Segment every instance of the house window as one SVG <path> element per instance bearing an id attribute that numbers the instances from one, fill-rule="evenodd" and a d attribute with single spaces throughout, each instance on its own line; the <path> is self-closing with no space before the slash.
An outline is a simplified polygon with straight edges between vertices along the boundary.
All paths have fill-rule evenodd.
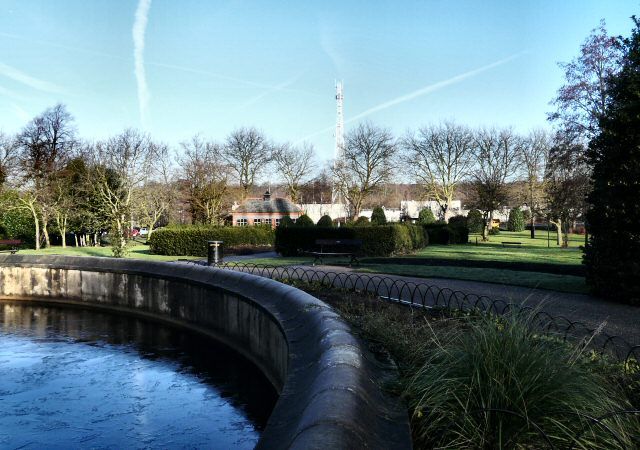
<path id="1" fill-rule="evenodd" d="M 280 225 L 281 221 L 281 219 L 280 218 L 276 218 L 275 221 L 275 225 L 276 227 Z"/>
<path id="2" fill-rule="evenodd" d="M 248 220 L 245 218 L 240 218 L 239 220 L 238 218 L 236 222 L 237 226 L 247 226 L 248 224 Z"/>
<path id="3" fill-rule="evenodd" d="M 253 224 L 254 226 L 261 225 L 262 223 L 262 219 L 260 218 L 254 218 L 253 220 Z"/>

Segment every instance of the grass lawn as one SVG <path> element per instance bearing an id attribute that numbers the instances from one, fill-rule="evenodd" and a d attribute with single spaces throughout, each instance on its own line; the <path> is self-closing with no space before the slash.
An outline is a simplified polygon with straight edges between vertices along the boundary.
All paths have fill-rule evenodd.
<path id="1" fill-rule="evenodd" d="M 37 251 L 32 249 L 20 250 L 17 254 L 24 255 L 56 255 L 77 256 L 112 257 L 112 252 L 110 247 L 71 247 L 63 248 L 58 246 L 54 246 L 49 248 L 43 249 Z M 202 257 L 174 256 L 158 255 L 149 254 L 149 246 L 141 244 L 137 244 L 129 247 L 129 251 L 128 258 L 162 261 L 174 261 L 178 259 L 202 259 Z"/>
<path id="2" fill-rule="evenodd" d="M 489 242 L 482 242 L 480 237 L 472 234 L 469 239 L 470 244 L 462 245 L 436 245 L 428 246 L 411 256 L 449 259 L 456 259 L 535 263 L 574 264 L 581 264 L 582 258 L 582 252 L 578 247 L 584 244 L 584 235 L 570 235 L 569 242 L 569 248 L 563 249 L 555 244 L 555 233 L 551 233 L 550 248 L 547 247 L 547 231 L 536 230 L 536 239 L 530 239 L 530 231 L 516 232 L 501 231 L 499 235 L 489 236 Z M 510 242 L 521 242 L 523 247 L 503 247 L 501 241 Z M 478 237 L 478 245 L 476 245 L 476 237 Z"/>
<path id="3" fill-rule="evenodd" d="M 552 290 L 573 293 L 589 293 L 584 277 L 537 272 L 505 270 L 499 269 L 444 266 L 377 264 L 364 264 L 356 268 L 357 272 L 372 273 L 382 273 L 405 276 L 410 276 L 424 278 L 444 278 L 485 282 Z"/>

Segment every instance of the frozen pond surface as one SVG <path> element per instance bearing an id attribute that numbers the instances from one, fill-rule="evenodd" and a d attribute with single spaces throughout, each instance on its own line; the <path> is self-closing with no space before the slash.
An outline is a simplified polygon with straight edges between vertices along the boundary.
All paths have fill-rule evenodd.
<path id="1" fill-rule="evenodd" d="M 158 324 L 127 317 L 88 310 L 18 303 L 0 302 L 0 448 L 221 448 L 254 448 L 277 398 L 275 391 L 257 369 L 234 353 L 208 339 Z"/>

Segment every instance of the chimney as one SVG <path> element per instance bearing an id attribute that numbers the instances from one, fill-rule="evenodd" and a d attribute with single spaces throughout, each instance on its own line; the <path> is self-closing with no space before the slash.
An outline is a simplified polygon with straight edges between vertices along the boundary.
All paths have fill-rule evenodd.
<path id="1" fill-rule="evenodd" d="M 270 201 L 271 195 L 270 191 L 268 189 L 263 195 L 263 201 Z"/>

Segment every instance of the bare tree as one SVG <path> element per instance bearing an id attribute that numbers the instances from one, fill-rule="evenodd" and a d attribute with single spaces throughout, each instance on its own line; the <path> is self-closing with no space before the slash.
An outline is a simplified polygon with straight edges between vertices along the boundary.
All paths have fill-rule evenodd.
<path id="1" fill-rule="evenodd" d="M 447 220 L 449 208 L 455 196 L 458 185 L 468 174 L 473 162 L 473 135 L 469 129 L 451 122 L 446 122 L 438 126 L 423 127 L 415 134 L 408 135 L 402 143 L 405 150 L 404 159 L 406 166 L 412 171 L 415 178 L 423 187 L 428 197 L 435 200 L 440 207 L 442 219 Z"/>
<path id="2" fill-rule="evenodd" d="M 220 155 L 223 161 L 235 175 L 238 182 L 242 189 L 242 197 L 243 201 L 247 197 L 249 192 L 256 182 L 261 173 L 266 170 L 267 166 L 271 159 L 271 154 L 272 146 L 267 140 L 263 133 L 254 128 L 240 128 L 229 135 L 224 146 L 221 148 Z"/>
<path id="3" fill-rule="evenodd" d="M 16 174 L 18 162 L 18 145 L 16 139 L 12 136 L 7 135 L 0 131 L 0 189 L 11 177 L 11 176 Z"/>
<path id="4" fill-rule="evenodd" d="M 521 152 L 522 140 L 509 129 L 484 129 L 476 132 L 474 141 L 476 161 L 473 173 L 469 203 L 484 213 L 485 226 L 483 228 L 483 240 L 487 240 L 487 231 L 492 225 L 494 211 L 505 205 L 508 197 L 506 186 L 507 181 L 514 175 L 518 165 L 518 157 Z"/>
<path id="5" fill-rule="evenodd" d="M 158 149 L 158 145 L 152 142 L 149 136 L 132 129 L 127 129 L 119 135 L 97 143 L 94 148 L 93 155 L 93 170 L 89 172 L 93 178 L 92 183 L 103 214 L 110 222 L 112 250 L 115 257 L 125 257 L 127 239 L 129 232 L 135 190 L 145 184 L 152 172 L 153 165 Z"/>
<path id="6" fill-rule="evenodd" d="M 352 219 L 359 216 L 364 200 L 370 195 L 391 179 L 394 155 L 396 151 L 396 145 L 390 131 L 375 126 L 369 123 L 365 123 L 360 125 L 346 135 L 342 158 L 336 161 L 333 167 L 333 173 L 336 185 L 348 204 Z"/>
<path id="7" fill-rule="evenodd" d="M 140 224 L 148 229 L 147 240 L 151 238 L 154 228 L 159 222 L 168 212 L 175 198 L 174 191 L 172 187 L 171 158 L 168 146 L 164 144 L 157 144 L 150 173 L 148 179 L 143 186 L 135 188 L 133 196 L 133 206 L 136 218 Z"/>
<path id="8" fill-rule="evenodd" d="M 199 135 L 195 135 L 190 140 L 181 143 L 182 153 L 178 158 L 178 163 L 181 169 L 181 175 L 187 186 L 187 196 L 191 209 L 192 221 L 218 225 L 222 223 L 227 204 L 226 199 L 229 191 L 227 175 L 228 169 L 221 161 L 221 147 L 214 143 L 204 141 Z"/>
<path id="9" fill-rule="evenodd" d="M 564 70 L 566 83 L 558 90 L 557 97 L 550 103 L 555 106 L 556 110 L 548 115 L 549 120 L 559 125 L 561 132 L 572 140 L 579 139 L 584 144 L 594 137 L 598 129 L 598 121 L 604 114 L 610 100 L 606 80 L 620 70 L 623 51 L 618 38 L 608 35 L 603 19 L 599 27 L 593 30 L 580 49 L 580 55 L 569 63 L 559 63 L 560 67 Z"/>
<path id="10" fill-rule="evenodd" d="M 539 129 L 531 132 L 528 137 L 524 140 L 520 150 L 520 158 L 526 181 L 526 198 L 530 211 L 531 239 L 535 239 L 535 216 L 541 214 L 544 208 L 545 196 L 544 184 L 550 146 L 550 140 L 548 134 L 543 130 Z"/>
<path id="11" fill-rule="evenodd" d="M 315 168 L 314 151 L 312 144 L 305 143 L 299 148 L 287 144 L 274 148 L 272 152 L 272 159 L 280 176 L 285 180 L 287 191 L 292 201 L 297 204 L 300 200 L 300 190 L 303 183 L 307 181 Z"/>
<path id="12" fill-rule="evenodd" d="M 586 200 L 587 195 L 591 188 L 590 183 L 590 170 L 585 154 L 585 149 L 583 145 L 567 138 L 566 140 L 556 140 L 549 154 L 549 160 L 546 170 L 546 190 L 548 198 L 548 214 L 552 222 L 558 229 L 558 244 L 564 247 L 568 246 L 569 223 L 579 218 L 584 217 L 587 205 Z"/>
<path id="13" fill-rule="evenodd" d="M 75 129 L 73 125 L 73 119 L 63 104 L 57 104 L 32 120 L 18 135 L 16 139 L 20 150 L 20 165 L 22 169 L 25 185 L 23 207 L 31 213 L 35 221 L 36 249 L 40 249 L 40 228 L 42 231 L 46 246 L 50 245 L 48 225 L 53 216 L 55 195 L 52 194 L 51 182 L 55 177 L 55 173 L 61 168 L 76 144 Z"/>

